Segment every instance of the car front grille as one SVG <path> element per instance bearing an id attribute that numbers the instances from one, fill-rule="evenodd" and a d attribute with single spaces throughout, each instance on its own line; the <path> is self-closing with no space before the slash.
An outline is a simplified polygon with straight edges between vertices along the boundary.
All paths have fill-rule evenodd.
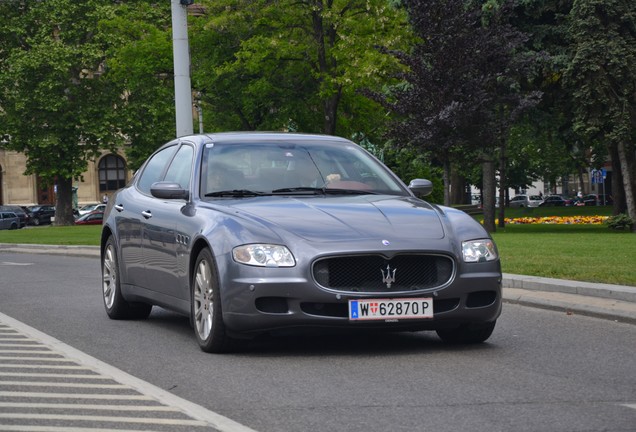
<path id="1" fill-rule="evenodd" d="M 361 292 L 384 293 L 407 292 L 431 289 L 445 285 L 452 279 L 454 272 L 454 262 L 450 257 L 441 255 L 419 254 L 401 254 L 389 259 L 380 255 L 364 255 L 331 257 L 318 260 L 313 267 L 314 278 L 318 284 L 327 289 L 344 292 Z"/>

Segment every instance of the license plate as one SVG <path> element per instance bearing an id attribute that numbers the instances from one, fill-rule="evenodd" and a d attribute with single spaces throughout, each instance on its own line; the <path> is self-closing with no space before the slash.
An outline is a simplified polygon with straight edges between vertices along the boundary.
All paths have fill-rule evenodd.
<path id="1" fill-rule="evenodd" d="M 433 317 L 433 298 L 411 298 L 409 299 L 367 299 L 349 300 L 349 321 L 375 320 L 421 319 Z"/>

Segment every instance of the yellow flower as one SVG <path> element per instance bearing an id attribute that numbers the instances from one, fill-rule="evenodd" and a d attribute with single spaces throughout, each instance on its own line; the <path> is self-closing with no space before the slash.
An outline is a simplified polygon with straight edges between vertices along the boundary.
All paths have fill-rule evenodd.
<path id="1" fill-rule="evenodd" d="M 507 218 L 503 221 L 510 224 L 602 224 L 610 217 L 606 216 L 566 216 L 564 217 L 550 216 L 548 217 L 524 217 L 511 219 Z"/>

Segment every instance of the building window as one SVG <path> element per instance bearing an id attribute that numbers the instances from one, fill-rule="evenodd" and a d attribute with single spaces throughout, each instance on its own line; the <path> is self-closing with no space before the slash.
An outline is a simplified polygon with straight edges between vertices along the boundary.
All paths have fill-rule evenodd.
<path id="1" fill-rule="evenodd" d="M 99 188 L 100 192 L 115 191 L 125 186 L 126 182 L 126 167 L 124 159 L 116 155 L 110 155 L 105 156 L 101 159 L 98 166 L 99 176 Z"/>

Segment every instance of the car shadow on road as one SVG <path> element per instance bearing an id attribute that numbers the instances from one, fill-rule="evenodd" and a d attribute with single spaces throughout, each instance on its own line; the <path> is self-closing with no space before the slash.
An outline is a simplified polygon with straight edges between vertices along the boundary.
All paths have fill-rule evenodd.
<path id="1" fill-rule="evenodd" d="M 447 344 L 438 339 L 435 333 L 430 331 L 412 332 L 375 332 L 371 331 L 349 332 L 318 332 L 310 331 L 302 334 L 281 336 L 264 335 L 239 345 L 233 354 L 240 355 L 274 357 L 304 357 L 338 355 L 364 356 L 385 355 L 401 355 L 459 351 L 463 352 L 476 351 L 487 351 L 497 349 L 496 345 L 487 343 L 472 345 L 457 345 Z"/>
<path id="2" fill-rule="evenodd" d="M 229 355 L 256 357 L 307 357 L 318 356 L 341 355 L 361 356 L 434 353 L 439 352 L 481 352 L 494 350 L 499 347 L 494 343 L 486 343 L 470 345 L 455 345 L 442 342 L 433 331 L 379 331 L 366 329 L 356 330 L 308 328 L 274 334 L 263 334 L 250 339 L 236 341 Z M 172 335 L 180 340 L 189 339 L 196 345 L 196 339 L 188 318 L 170 311 L 155 307 L 146 324 Z"/>

